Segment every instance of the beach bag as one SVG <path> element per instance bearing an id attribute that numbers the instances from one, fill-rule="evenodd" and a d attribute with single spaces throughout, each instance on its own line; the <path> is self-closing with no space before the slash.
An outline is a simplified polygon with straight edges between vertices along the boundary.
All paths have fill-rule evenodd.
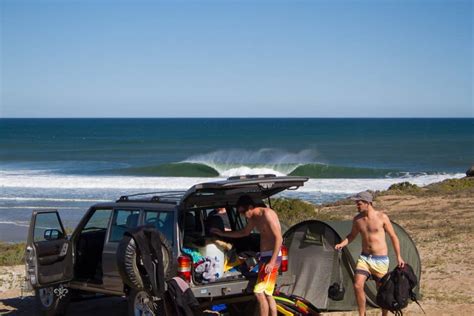
<path id="1" fill-rule="evenodd" d="M 329 288 L 328 291 L 328 297 L 331 299 L 335 301 L 340 301 L 344 299 L 345 291 L 344 285 L 343 284 L 342 263 L 342 250 L 338 250 L 338 265 L 339 275 L 338 273 L 339 278 L 338 282 L 333 283 Z"/>
<path id="2" fill-rule="evenodd" d="M 418 282 L 417 278 L 411 266 L 406 263 L 403 268 L 397 267 L 392 271 L 388 273 L 381 279 L 380 284 L 381 284 L 378 290 L 376 300 L 377 304 L 383 309 L 389 310 L 396 315 L 403 315 L 402 309 L 408 305 L 410 299 L 416 302 L 424 312 L 423 309 L 417 300 L 416 295 L 412 290 L 417 286 Z"/>

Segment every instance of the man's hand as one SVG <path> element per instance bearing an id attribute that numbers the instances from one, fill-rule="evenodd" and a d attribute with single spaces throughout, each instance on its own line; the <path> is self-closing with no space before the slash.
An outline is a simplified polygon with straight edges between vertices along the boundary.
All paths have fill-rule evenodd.
<path id="1" fill-rule="evenodd" d="M 398 267 L 403 268 L 405 264 L 404 260 L 400 257 L 397 258 L 398 263 Z"/>
<path id="2" fill-rule="evenodd" d="M 265 273 L 267 274 L 271 273 L 276 266 L 276 264 L 271 262 L 270 262 L 266 264 L 265 265 Z"/>
<path id="3" fill-rule="evenodd" d="M 339 243 L 335 245 L 335 249 L 337 250 L 341 250 L 344 247 L 348 245 L 350 241 L 349 240 L 347 236 L 346 238 L 344 240 Z M 350 235 L 353 233 L 351 232 L 352 233 L 348 235 L 348 236 L 352 236 Z M 356 228 L 353 228 L 353 232 L 354 230 Z M 351 241 L 353 239 L 352 237 Z M 357 234 L 356 232 L 355 234 Z"/>
<path id="4" fill-rule="evenodd" d="M 222 236 L 223 232 L 220 229 L 216 228 L 212 228 L 208 231 L 212 234 L 219 235 L 217 236 Z"/>

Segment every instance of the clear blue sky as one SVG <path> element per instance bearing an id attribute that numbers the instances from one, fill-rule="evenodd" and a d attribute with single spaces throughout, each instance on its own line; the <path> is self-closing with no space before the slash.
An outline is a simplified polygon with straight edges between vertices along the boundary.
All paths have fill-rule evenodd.
<path id="1" fill-rule="evenodd" d="M 41 1 L 1 0 L 1 98 L 0 117 L 305 117 L 473 117 L 473 5 L 471 1 L 170 1 Z"/>

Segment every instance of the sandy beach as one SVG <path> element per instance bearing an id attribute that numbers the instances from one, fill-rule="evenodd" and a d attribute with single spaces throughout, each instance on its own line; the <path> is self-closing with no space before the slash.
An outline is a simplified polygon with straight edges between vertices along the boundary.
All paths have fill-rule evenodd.
<path id="1" fill-rule="evenodd" d="M 428 315 L 474 315 L 474 273 L 472 244 L 469 240 L 473 232 L 474 214 L 473 210 L 474 198 L 472 190 L 446 194 L 431 195 L 389 194 L 377 197 L 375 207 L 386 211 L 390 218 L 404 227 L 414 240 L 420 253 L 422 265 L 421 290 L 422 298 L 420 302 Z M 355 209 L 349 204 L 326 206 L 317 210 L 323 214 L 335 212 L 345 214 L 346 218 L 350 219 Z M 412 302 L 406 310 L 405 315 L 424 315 L 417 305 Z M 331 315 L 356 315 L 356 313 L 331 313 Z M 380 313 L 376 310 L 372 310 L 367 315 L 375 315 Z"/>
<path id="2" fill-rule="evenodd" d="M 471 177 L 470 188 L 459 190 L 454 190 L 450 192 L 422 191 L 411 194 L 400 192 L 385 191 L 377 196 L 374 203 L 376 208 L 385 210 L 392 220 L 403 226 L 410 234 L 415 241 L 419 250 L 422 262 L 421 292 L 422 296 L 421 304 L 428 315 L 474 315 L 474 256 L 470 240 L 473 232 L 474 214 L 473 210 L 474 198 Z M 20 298 L 20 284 L 23 274 L 23 265 L 12 267 L 0 267 L 0 313 L 10 315 L 29 315 L 33 310 L 33 297 Z M 72 315 L 98 315 L 105 310 L 113 310 L 115 315 L 123 315 L 126 304 L 124 300 L 119 298 L 105 298 L 86 301 L 73 303 Z M 353 205 L 346 200 L 315 208 L 315 218 L 324 217 L 330 214 L 337 214 L 347 219 L 352 218 L 355 210 Z M 404 315 L 422 315 L 423 313 L 416 304 L 410 304 Z M 355 315 L 354 311 L 342 313 L 324 313 L 334 315 Z M 377 315 L 379 310 L 370 310 L 368 315 Z"/>

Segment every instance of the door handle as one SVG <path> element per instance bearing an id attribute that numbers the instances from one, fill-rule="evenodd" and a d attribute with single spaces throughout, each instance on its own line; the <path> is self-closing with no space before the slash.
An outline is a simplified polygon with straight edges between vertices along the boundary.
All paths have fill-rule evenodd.
<path id="1" fill-rule="evenodd" d="M 62 248 L 59 254 L 59 257 L 63 257 L 66 256 L 68 248 L 68 244 L 69 245 L 66 241 L 62 246 Z"/>

